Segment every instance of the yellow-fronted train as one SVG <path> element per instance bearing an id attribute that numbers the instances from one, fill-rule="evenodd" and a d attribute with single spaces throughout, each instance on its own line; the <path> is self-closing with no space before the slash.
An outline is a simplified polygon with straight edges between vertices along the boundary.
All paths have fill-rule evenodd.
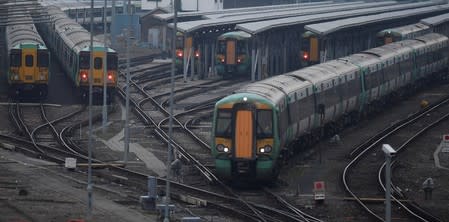
<path id="1" fill-rule="evenodd" d="M 106 81 L 107 89 L 107 99 L 110 103 L 117 84 L 117 79 L 118 57 L 116 52 L 110 48 L 106 48 L 107 59 L 104 62 L 105 54 L 105 47 L 104 43 L 93 37 L 93 49 L 90 49 L 90 33 L 75 21 L 67 17 L 67 15 L 58 8 L 54 6 L 48 6 L 46 9 L 49 14 L 51 22 L 38 24 L 39 31 L 44 37 L 47 44 L 58 59 L 65 72 L 72 81 L 74 85 L 83 98 L 87 98 L 89 90 L 90 56 L 93 52 L 93 72 L 92 76 L 93 82 L 93 91 L 94 99 L 102 101 L 103 93 L 104 81 Z M 106 68 L 106 76 L 103 74 Z"/>
<path id="2" fill-rule="evenodd" d="M 7 71 L 7 78 L 9 86 L 9 96 L 14 98 L 25 97 L 23 96 L 42 99 L 46 97 L 48 92 L 49 70 L 50 55 L 44 42 L 38 33 L 31 17 L 29 16 L 16 21 L 15 19 L 8 18 L 9 25 L 6 28 L 7 62 L 8 66 Z"/>

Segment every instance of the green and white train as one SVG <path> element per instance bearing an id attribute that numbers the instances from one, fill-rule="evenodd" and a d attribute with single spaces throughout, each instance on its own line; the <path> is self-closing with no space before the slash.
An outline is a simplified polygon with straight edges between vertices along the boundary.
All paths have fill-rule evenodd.
<path id="1" fill-rule="evenodd" d="M 436 78 L 440 79 L 447 76 L 448 54 L 448 38 L 443 35 L 432 33 L 417 38 L 393 43 L 320 64 L 252 83 L 217 102 L 215 106 L 212 130 L 212 154 L 214 158 L 217 175 L 226 180 L 244 179 L 248 180 L 269 181 L 277 177 L 284 159 L 299 148 L 309 146 L 319 140 L 323 134 L 331 135 L 347 125 L 355 122 L 361 117 L 373 110 L 382 110 L 386 101 L 396 94 L 413 89 L 417 86 Z"/>

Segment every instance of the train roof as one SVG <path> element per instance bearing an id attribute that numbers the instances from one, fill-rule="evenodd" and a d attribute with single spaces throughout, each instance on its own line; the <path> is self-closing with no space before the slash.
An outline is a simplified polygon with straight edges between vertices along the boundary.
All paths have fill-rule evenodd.
<path id="1" fill-rule="evenodd" d="M 445 13 L 447 14 L 444 14 L 432 17 L 421 19 L 421 23 L 425 24 L 429 26 L 435 26 L 449 21 L 449 13 Z"/>
<path id="2" fill-rule="evenodd" d="M 219 17 L 223 15 L 227 15 L 231 14 L 242 13 L 272 10 L 282 9 L 301 6 L 302 7 L 316 6 L 328 4 L 332 3 L 332 1 L 322 1 L 320 2 L 303 3 L 297 4 L 288 4 L 269 6 L 262 6 L 250 7 L 236 8 L 220 10 L 201 11 L 197 12 L 181 12 L 177 14 L 177 17 L 196 17 L 203 16 L 210 17 L 215 16 Z M 174 18 L 174 14 L 172 12 L 167 14 L 157 14 L 153 15 L 153 17 L 162 21 L 166 21 L 170 20 Z"/>
<path id="3" fill-rule="evenodd" d="M 430 33 L 428 34 L 414 38 L 417 40 L 424 42 L 429 45 L 430 44 L 439 44 L 444 43 L 444 45 L 448 43 L 448 37 L 444 35 L 437 33 Z"/>
<path id="4" fill-rule="evenodd" d="M 78 23 L 72 19 L 71 19 L 63 12 L 57 7 L 53 6 L 48 6 L 47 9 L 49 13 L 51 21 L 55 25 L 57 32 L 67 45 L 69 47 L 77 52 L 88 50 L 90 46 L 90 33 Z M 94 37 L 93 42 L 94 49 L 97 48 L 103 48 L 104 46 L 103 42 Z M 107 51 L 113 52 L 112 48 Z"/>
<path id="5" fill-rule="evenodd" d="M 378 5 L 394 4 L 396 2 L 389 2 L 385 3 L 381 2 L 376 2 L 374 3 L 349 4 L 339 4 L 339 6 L 331 5 L 324 5 L 319 8 L 311 8 L 307 9 L 297 8 L 296 10 L 288 11 L 259 13 L 255 14 L 234 16 L 233 17 L 213 19 L 182 22 L 178 23 L 177 26 L 178 30 L 185 32 L 192 32 L 202 28 L 212 28 L 217 29 L 217 26 L 224 25 L 231 25 L 241 23 L 273 19 L 296 16 L 313 14 L 320 13 L 332 12 L 344 10 L 358 9 L 362 8 L 371 7 Z M 169 24 L 170 27 L 173 27 L 173 24 Z"/>
<path id="6" fill-rule="evenodd" d="M 320 35 L 326 35 L 338 31 L 342 29 L 356 26 L 360 26 L 383 21 L 394 19 L 398 19 L 405 18 L 410 16 L 423 14 L 432 12 L 445 11 L 449 9 L 449 4 L 440 5 L 432 6 L 421 8 L 404 10 L 395 12 L 391 12 L 373 15 L 363 16 L 332 21 L 308 25 L 305 26 L 305 29 L 313 32 Z"/>
<path id="7" fill-rule="evenodd" d="M 430 27 L 427 25 L 420 23 L 413 23 L 415 24 L 411 24 L 403 26 L 392 28 L 386 29 L 379 32 L 378 34 L 387 33 L 392 33 L 392 34 L 404 36 L 409 34 L 424 30 L 429 30 L 430 32 Z"/>
<path id="8" fill-rule="evenodd" d="M 263 97 L 270 101 L 274 104 L 277 104 L 281 99 L 285 97 L 285 93 L 280 89 L 271 85 L 265 84 L 260 82 L 256 82 L 247 85 L 235 91 L 234 93 L 249 93 L 258 95 Z"/>
<path id="9" fill-rule="evenodd" d="M 371 64 L 380 62 L 379 61 L 379 56 L 372 54 L 360 52 L 360 53 L 353 54 L 345 57 L 339 58 L 336 60 L 342 61 L 353 64 L 359 67 L 360 66 L 368 66 Z"/>
<path id="10" fill-rule="evenodd" d="M 343 17 L 352 16 L 356 16 L 377 13 L 408 9 L 428 6 L 437 5 L 437 2 L 420 2 L 416 3 L 413 3 L 384 6 L 380 5 L 376 5 L 372 7 L 342 11 L 332 12 L 319 14 L 315 14 L 303 16 L 298 16 L 279 19 L 275 19 L 267 21 L 252 22 L 239 24 L 236 27 L 236 29 L 243 30 L 249 33 L 254 34 L 260 33 L 274 28 L 278 28 L 309 23 L 321 21 L 325 20 L 336 19 Z"/>
<path id="11" fill-rule="evenodd" d="M 230 32 L 224 33 L 217 38 L 218 40 L 222 40 L 230 38 L 234 38 L 238 40 L 246 39 L 251 38 L 251 34 L 247 33 L 243 31 L 232 31 L 234 32 Z"/>
<path id="12" fill-rule="evenodd" d="M 45 43 L 39 34 L 33 22 L 32 18 L 30 16 L 19 19 L 23 22 L 28 22 L 28 24 L 25 23 L 21 24 L 14 24 L 17 20 L 19 18 L 11 17 L 8 18 L 8 22 L 14 23 L 11 25 L 7 26 L 5 31 L 6 37 L 7 49 L 18 48 L 27 45 L 26 47 L 33 45 L 39 49 L 46 49 Z"/>

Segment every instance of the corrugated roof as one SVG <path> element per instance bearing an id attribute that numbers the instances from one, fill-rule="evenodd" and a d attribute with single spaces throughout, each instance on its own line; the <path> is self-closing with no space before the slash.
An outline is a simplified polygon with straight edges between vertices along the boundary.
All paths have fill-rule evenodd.
<path id="1" fill-rule="evenodd" d="M 343 16 L 353 16 L 364 15 L 368 13 L 377 13 L 408 9 L 411 8 L 430 6 L 438 4 L 437 2 L 422 2 L 418 3 L 414 3 L 387 6 L 375 7 L 354 10 L 342 11 L 328 13 L 307 15 L 308 16 L 299 16 L 280 19 L 277 19 L 266 21 L 255 22 L 239 24 L 236 27 L 237 29 L 245 31 L 252 34 L 256 34 L 274 28 L 303 24 L 336 18 L 339 18 Z"/>
<path id="2" fill-rule="evenodd" d="M 449 21 L 449 13 L 445 14 L 444 14 L 436 16 L 423 19 L 421 19 L 421 23 L 426 24 L 424 25 L 435 26 L 445 22 Z"/>
<path id="3" fill-rule="evenodd" d="M 298 5 L 302 7 L 312 7 L 320 5 L 329 4 L 333 2 L 331 1 L 322 1 L 320 2 L 305 3 L 295 4 L 286 4 L 270 6 L 264 6 L 250 7 L 238 8 L 219 10 L 208 11 L 188 12 L 182 12 L 178 13 L 177 17 L 194 17 L 198 16 L 217 15 L 221 15 L 235 13 L 241 13 L 255 11 L 273 10 L 287 8 L 297 7 Z M 162 14 L 154 15 L 154 18 L 158 19 L 162 21 L 166 21 L 172 19 L 173 19 L 174 14 L 173 13 L 169 13 L 167 14 Z"/>
<path id="4" fill-rule="evenodd" d="M 203 28 L 220 26 L 221 25 L 229 25 L 248 22 L 265 20 L 296 16 L 330 12 L 340 11 L 370 7 L 374 7 L 378 5 L 394 4 L 396 2 L 377 2 L 373 3 L 368 3 L 348 5 L 338 6 L 324 6 L 320 8 L 316 8 L 290 11 L 270 12 L 247 15 L 236 16 L 227 18 L 212 19 L 206 20 L 201 20 L 185 22 L 178 23 L 178 30 L 182 32 L 191 32 Z M 173 23 L 168 26 L 172 27 Z"/>
<path id="5" fill-rule="evenodd" d="M 410 9 L 401 11 L 384 13 L 380 14 L 350 18 L 321 23 L 306 25 L 305 29 L 313 32 L 320 35 L 326 35 L 333 32 L 346 28 L 363 25 L 394 19 L 398 19 L 421 14 L 433 12 L 443 11 L 449 9 L 449 3 L 444 5 L 440 5 L 421 8 L 415 9 Z"/>

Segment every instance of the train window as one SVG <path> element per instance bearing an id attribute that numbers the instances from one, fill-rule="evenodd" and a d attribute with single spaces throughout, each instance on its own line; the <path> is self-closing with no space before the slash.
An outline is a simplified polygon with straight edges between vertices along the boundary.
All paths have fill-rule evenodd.
<path id="1" fill-rule="evenodd" d="M 90 61 L 89 54 L 87 53 L 83 53 L 85 54 L 81 54 L 79 60 L 79 65 L 80 69 L 89 69 L 90 67 Z"/>
<path id="2" fill-rule="evenodd" d="M 48 67 L 49 65 L 49 56 L 47 51 L 39 50 L 38 53 L 37 64 L 38 62 L 38 67 Z"/>
<path id="3" fill-rule="evenodd" d="M 102 69 L 102 58 L 98 57 L 95 57 L 94 60 L 94 68 L 97 69 Z"/>
<path id="4" fill-rule="evenodd" d="M 34 62 L 33 61 L 33 56 L 31 55 L 26 55 L 25 58 L 25 65 L 28 67 L 32 67 Z"/>
<path id="5" fill-rule="evenodd" d="M 243 54 L 247 53 L 247 42 L 245 41 L 238 41 L 237 44 L 237 53 L 239 54 Z"/>
<path id="6" fill-rule="evenodd" d="M 263 138 L 272 137 L 273 131 L 272 118 L 272 114 L 271 110 L 257 110 L 257 138 Z"/>
<path id="7" fill-rule="evenodd" d="M 21 66 L 21 54 L 20 50 L 12 50 L 10 56 L 10 66 L 13 67 L 17 67 Z"/>
<path id="8" fill-rule="evenodd" d="M 112 54 L 114 55 L 109 54 L 107 57 L 107 66 L 108 70 L 117 70 L 117 64 L 118 58 L 117 60 L 117 55 Z"/>
<path id="9" fill-rule="evenodd" d="M 226 41 L 221 40 L 221 41 L 218 42 L 218 46 L 217 50 L 218 48 L 218 53 L 221 54 L 225 54 L 226 52 Z"/>
<path id="10" fill-rule="evenodd" d="M 231 137 L 232 135 L 231 122 L 232 124 L 231 119 L 232 115 L 231 110 L 223 109 L 219 109 L 218 111 L 216 123 L 216 127 L 215 131 L 216 136 L 227 137 Z"/>

